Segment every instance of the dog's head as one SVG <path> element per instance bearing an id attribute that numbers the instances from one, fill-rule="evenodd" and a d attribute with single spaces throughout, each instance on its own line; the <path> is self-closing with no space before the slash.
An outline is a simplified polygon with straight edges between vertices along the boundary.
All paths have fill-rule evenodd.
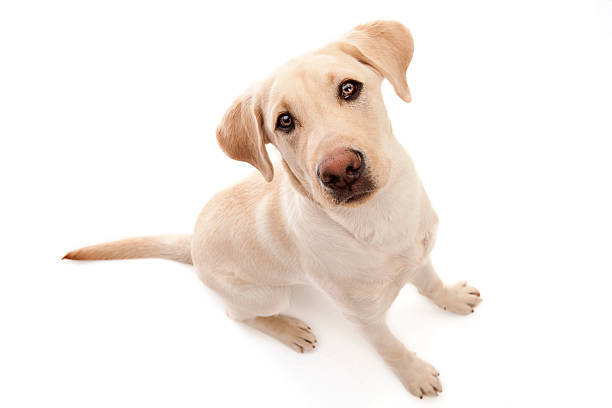
<path id="1" fill-rule="evenodd" d="M 391 150 L 396 148 L 383 101 L 380 86 L 383 78 L 389 79 L 399 97 L 408 103 L 411 98 L 405 75 L 413 53 L 412 34 L 398 22 L 378 21 L 356 27 L 341 39 L 321 49 L 288 62 L 267 79 L 253 87 L 235 101 L 225 115 L 217 131 L 217 139 L 223 150 L 232 158 L 250 163 L 259 170 L 267 181 L 272 181 L 274 171 L 264 145 L 271 142 L 281 153 L 284 164 L 298 188 L 318 203 L 327 207 L 341 206 L 355 206 L 365 202 L 388 182 L 391 166 Z"/>

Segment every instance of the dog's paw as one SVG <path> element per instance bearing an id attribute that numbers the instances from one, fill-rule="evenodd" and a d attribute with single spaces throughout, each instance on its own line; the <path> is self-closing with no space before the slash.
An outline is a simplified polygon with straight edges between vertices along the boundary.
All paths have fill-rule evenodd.
<path id="1" fill-rule="evenodd" d="M 290 347 L 294 350 L 301 353 L 314 350 L 316 346 L 317 341 L 309 326 L 299 319 L 284 315 L 276 315 L 265 317 L 257 317 L 248 324 L 271 336 Z"/>
<path id="2" fill-rule="evenodd" d="M 436 396 L 443 390 L 439 378 L 439 372 L 431 365 L 415 356 L 409 362 L 395 369 L 403 384 L 410 393 L 422 399 L 425 396 Z"/>
<path id="3" fill-rule="evenodd" d="M 463 281 L 444 287 L 440 294 L 435 300 L 436 304 L 443 309 L 451 311 L 458 314 L 468 314 L 475 311 L 474 309 L 482 300 L 480 296 L 480 292 L 475 288 L 467 285 L 466 281 Z"/>
<path id="4" fill-rule="evenodd" d="M 286 326 L 284 332 L 281 336 L 286 344 L 298 352 L 303 353 L 306 351 L 311 351 L 315 349 L 317 341 L 315 335 L 312 333 L 311 328 L 302 321 L 296 318 L 281 315 L 280 317 L 283 317 L 287 319 Z"/>

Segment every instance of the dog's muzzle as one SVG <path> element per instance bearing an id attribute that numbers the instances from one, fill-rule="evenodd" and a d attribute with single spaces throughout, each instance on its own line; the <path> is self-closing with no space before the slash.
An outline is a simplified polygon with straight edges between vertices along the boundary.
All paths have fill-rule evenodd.
<path id="1" fill-rule="evenodd" d="M 374 184 L 368 174 L 364 156 L 362 152 L 349 148 L 339 148 L 324 156 L 319 163 L 316 171 L 317 177 L 324 188 L 336 204 L 342 204 L 356 202 L 368 196 L 375 188 Z"/>

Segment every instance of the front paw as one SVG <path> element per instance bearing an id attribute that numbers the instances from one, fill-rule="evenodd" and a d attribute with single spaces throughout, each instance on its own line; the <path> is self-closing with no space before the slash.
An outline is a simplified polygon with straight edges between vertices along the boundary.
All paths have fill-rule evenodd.
<path id="1" fill-rule="evenodd" d="M 474 309 L 482 300 L 480 296 L 480 292 L 475 288 L 467 285 L 466 281 L 462 281 L 449 286 L 445 286 L 435 300 L 436 304 L 445 310 L 449 310 L 455 313 L 462 314 L 468 314 L 475 311 Z"/>
<path id="2" fill-rule="evenodd" d="M 433 366 L 415 356 L 410 361 L 403 364 L 395 369 L 401 381 L 408 391 L 417 397 L 422 399 L 424 395 L 429 396 L 436 396 L 443 390 L 439 378 L 439 373 Z"/>

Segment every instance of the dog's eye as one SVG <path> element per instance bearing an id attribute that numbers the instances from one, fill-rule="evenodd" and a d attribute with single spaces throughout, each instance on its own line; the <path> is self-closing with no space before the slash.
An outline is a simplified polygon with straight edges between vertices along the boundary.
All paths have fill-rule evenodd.
<path id="1" fill-rule="evenodd" d="M 358 97 L 362 87 L 362 83 L 354 80 L 344 80 L 340 85 L 338 91 L 340 98 L 344 100 L 352 100 Z"/>
<path id="2" fill-rule="evenodd" d="M 293 118 L 289 113 L 285 112 L 280 114 L 277 119 L 276 128 L 283 131 L 288 132 L 292 130 L 295 126 L 294 120 Z"/>

